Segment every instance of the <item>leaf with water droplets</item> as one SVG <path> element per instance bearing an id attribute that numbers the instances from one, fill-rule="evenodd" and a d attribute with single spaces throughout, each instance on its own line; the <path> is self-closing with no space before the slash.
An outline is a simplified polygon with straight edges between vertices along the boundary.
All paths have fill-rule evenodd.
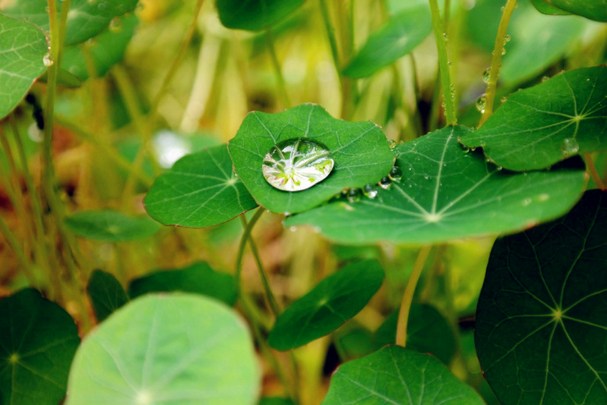
<path id="1" fill-rule="evenodd" d="M 252 31 L 259 31 L 279 22 L 292 13 L 304 3 L 304 0 L 217 0 L 216 5 L 220 20 L 225 27 L 235 29 L 240 29 Z"/>
<path id="2" fill-rule="evenodd" d="M 575 70 L 561 74 L 533 87 L 513 93 L 508 99 L 487 121 L 479 130 L 463 135 L 460 142 L 469 147 L 482 147 L 486 156 L 498 165 L 511 170 L 526 170 L 546 168 L 557 162 L 573 155 L 607 148 L 607 67 L 603 66 Z"/>
<path id="3" fill-rule="evenodd" d="M 558 8 L 570 13 L 582 16 L 595 21 L 607 22 L 607 2 L 603 0 L 601 1 L 575 0 L 550 0 L 550 3 L 553 7 Z"/>
<path id="4" fill-rule="evenodd" d="M 82 211 L 74 213 L 65 219 L 65 226 L 77 235 L 88 239 L 115 242 L 142 239 L 150 236 L 157 232 L 160 226 L 146 216 L 130 216 L 117 211 L 109 210 L 101 210 L 97 211 Z"/>
<path id="5" fill-rule="evenodd" d="M 475 338 L 479 359 L 487 379 L 500 401 L 505 404 L 558 403 L 607 404 L 607 276 L 607 194 L 598 190 L 593 190 L 586 193 L 580 202 L 565 216 L 553 222 L 496 241 L 491 254 L 484 283 L 478 303 Z"/>
<path id="6" fill-rule="evenodd" d="M 253 112 L 247 115 L 236 135 L 229 143 L 229 150 L 238 176 L 258 203 L 273 212 L 300 212 L 324 203 L 346 188 L 363 187 L 367 184 L 375 183 L 388 174 L 393 164 L 394 156 L 383 133 L 378 126 L 370 122 L 351 122 L 335 119 L 319 106 L 311 104 L 304 104 L 276 114 Z M 311 141 L 329 152 L 320 161 L 301 158 L 305 161 L 323 165 L 323 173 L 328 175 L 322 179 L 315 177 L 312 186 L 302 191 L 291 192 L 278 189 L 264 175 L 266 156 L 284 147 L 286 141 L 294 144 L 299 140 Z M 324 171 L 331 165 L 333 170 Z"/>
<path id="7" fill-rule="evenodd" d="M 583 191 L 586 177 L 583 170 L 566 168 L 532 173 L 515 173 L 500 169 L 485 161 L 480 153 L 463 150 L 456 140 L 471 131 L 461 127 L 447 127 L 401 145 L 397 149 L 397 163 L 404 174 L 399 182 L 393 182 L 388 190 L 381 189 L 375 199 L 362 199 L 356 203 L 337 201 L 285 219 L 285 226 L 309 224 L 331 239 L 345 243 L 369 243 L 381 240 L 416 244 L 444 242 L 452 239 L 516 231 L 561 215 L 573 206 Z"/>
<path id="8" fill-rule="evenodd" d="M 188 155 L 177 161 L 169 171 L 157 178 L 144 200 L 145 207 L 150 216 L 163 224 L 193 227 L 203 227 L 215 225 L 225 222 L 257 206 L 255 202 L 238 177 L 233 173 L 232 164 L 225 144 L 196 153 Z M 258 171 L 261 173 L 261 163 Z"/>

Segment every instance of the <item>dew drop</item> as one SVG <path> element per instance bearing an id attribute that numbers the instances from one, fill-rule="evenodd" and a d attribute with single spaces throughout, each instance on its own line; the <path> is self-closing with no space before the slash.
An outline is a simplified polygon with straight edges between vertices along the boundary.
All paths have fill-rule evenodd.
<path id="1" fill-rule="evenodd" d="M 305 190 L 326 179 L 334 168 L 334 162 L 327 148 L 316 142 L 305 139 L 298 138 L 284 141 L 272 147 L 265 156 L 262 165 L 262 172 L 265 179 L 272 187 L 280 190 L 292 192 Z"/>
<path id="2" fill-rule="evenodd" d="M 507 101 L 507 97 L 503 96 L 505 97 L 501 97 L 500 101 L 502 104 L 506 102 Z"/>
<path id="3" fill-rule="evenodd" d="M 53 65 L 54 63 L 54 61 L 50 55 L 48 53 L 44 55 L 43 60 L 43 64 L 47 67 L 49 67 Z"/>
<path id="4" fill-rule="evenodd" d="M 501 54 L 502 56 L 506 54 L 506 49 L 504 46 L 501 51 Z"/>
<path id="5" fill-rule="evenodd" d="M 363 193 L 365 197 L 372 199 L 376 198 L 378 194 L 378 190 L 377 189 L 374 185 L 370 184 L 368 184 L 363 187 Z"/>
<path id="6" fill-rule="evenodd" d="M 360 189 L 356 188 L 352 188 L 347 191 L 346 196 L 347 199 L 349 203 L 354 203 L 360 201 L 362 195 L 362 191 Z"/>
<path id="7" fill-rule="evenodd" d="M 120 31 L 122 28 L 122 19 L 119 17 L 114 17 L 110 22 L 109 26 L 109 30 L 113 32 L 120 32 Z"/>
<path id="8" fill-rule="evenodd" d="M 448 34 L 445 32 L 443 32 L 442 35 L 444 41 L 447 42 L 448 40 Z"/>
<path id="9" fill-rule="evenodd" d="M 388 176 L 391 181 L 398 182 L 402 179 L 403 174 L 401 168 L 396 165 L 394 165 L 390 171 L 388 175 Z"/>
<path id="10" fill-rule="evenodd" d="M 561 146 L 561 150 L 562 154 L 566 157 L 574 155 L 578 153 L 579 149 L 579 145 L 576 139 L 574 138 L 565 138 L 562 143 Z"/>
<path id="11" fill-rule="evenodd" d="M 510 34 L 506 34 L 504 37 L 504 39 L 505 43 L 506 43 L 510 42 L 511 38 L 511 35 Z"/>
<path id="12" fill-rule="evenodd" d="M 484 70 L 482 75 L 482 79 L 484 83 L 489 83 L 491 68 L 489 67 Z"/>
<path id="13" fill-rule="evenodd" d="M 383 177 L 378 183 L 378 186 L 385 190 L 389 189 L 391 187 L 392 183 L 389 177 L 385 176 L 387 177 Z"/>
<path id="14" fill-rule="evenodd" d="M 486 95 L 484 94 L 477 99 L 475 105 L 477 110 L 482 114 L 485 112 L 486 106 Z"/>

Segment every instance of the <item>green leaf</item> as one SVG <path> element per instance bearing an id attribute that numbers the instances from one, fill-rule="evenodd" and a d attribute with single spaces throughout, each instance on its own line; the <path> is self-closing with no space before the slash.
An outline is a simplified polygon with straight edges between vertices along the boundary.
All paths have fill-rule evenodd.
<path id="1" fill-rule="evenodd" d="M 475 339 L 480 362 L 488 381 L 503 404 L 528 403 L 583 403 L 592 404 L 607 403 L 607 279 L 605 272 L 607 265 L 607 194 L 594 189 L 586 193 L 581 201 L 566 216 L 555 221 L 497 241 L 492 251 L 478 305 Z"/>
<path id="2" fill-rule="evenodd" d="M 70 365 L 80 341 L 74 321 L 61 307 L 41 297 L 40 293 L 33 289 L 26 289 L 0 300 L 0 402 L 4 405 L 56 405 L 64 399 Z"/>
<path id="3" fill-rule="evenodd" d="M 216 272 L 206 262 L 198 262 L 179 269 L 163 270 L 155 271 L 145 276 L 133 280 L 129 285 L 129 296 L 134 297 L 153 292 L 174 292 L 179 291 L 200 294 L 217 299 L 231 306 L 236 302 L 237 296 L 236 282 L 233 276 L 225 273 Z"/>
<path id="4" fill-rule="evenodd" d="M 424 353 L 430 353 L 434 355 L 445 364 L 449 364 L 455 354 L 457 347 L 457 342 L 452 327 L 447 319 L 433 306 L 426 304 L 413 304 L 410 310 L 407 332 L 407 348 L 411 349 Z M 397 319 L 398 311 L 395 312 L 389 316 L 375 333 L 375 340 L 376 346 L 381 347 L 388 344 L 394 344 L 396 337 Z"/>
<path id="5" fill-rule="evenodd" d="M 442 404 L 465 405 L 483 404 L 482 399 L 473 389 L 453 376 L 445 366 L 432 356 L 405 349 L 397 346 L 388 346 L 368 356 L 345 363 L 338 368 L 331 379 L 329 390 L 322 404 L 330 405 L 349 404 Z"/>
<path id="6" fill-rule="evenodd" d="M 287 350 L 304 345 L 333 331 L 355 315 L 365 306 L 381 286 L 385 274 L 376 260 L 364 260 L 346 266 L 342 269 L 321 281 L 308 293 L 291 304 L 277 319 L 268 337 L 269 345 L 279 350 Z"/>
<path id="7" fill-rule="evenodd" d="M 559 8 L 554 6 L 550 0 L 531 0 L 531 2 L 535 8 L 539 11 L 544 14 L 553 15 L 569 15 L 570 13 Z"/>
<path id="8" fill-rule="evenodd" d="M 259 402 L 258 405 L 295 405 L 295 404 L 292 400 L 288 398 L 276 397 L 262 397 Z"/>
<path id="9" fill-rule="evenodd" d="M 260 373 L 251 339 L 243 321 L 231 309 L 216 301 L 202 296 L 185 294 L 149 295 L 136 299 L 117 311 L 90 333 L 77 351 L 69 376 L 67 405 L 146 404 L 177 404 L 184 405 L 204 403 L 210 405 L 255 404 L 260 384 Z"/>
<path id="10" fill-rule="evenodd" d="M 98 211 L 80 211 L 66 218 L 65 223 L 68 228 L 77 235 L 89 239 L 102 241 L 115 242 L 141 239 L 154 235 L 159 229 L 159 225 L 147 217 L 143 216 L 128 216 L 119 212 L 110 210 L 102 210 Z"/>
<path id="11" fill-rule="evenodd" d="M 9 18 L 0 14 L 0 120 L 9 114 L 22 100 L 36 79 L 45 72 L 46 67 L 43 61 L 48 52 L 48 46 L 44 34 L 34 26 L 29 23 Z"/>
<path id="12" fill-rule="evenodd" d="M 428 5 L 424 4 L 407 10 L 391 17 L 387 24 L 371 35 L 363 46 L 343 70 L 344 75 L 355 78 L 367 77 L 412 51 L 418 45 L 431 33 L 431 17 Z"/>
<path id="13" fill-rule="evenodd" d="M 91 299 L 92 305 L 98 322 L 103 321 L 116 310 L 126 304 L 129 299 L 123 288 L 116 278 L 110 273 L 99 270 L 95 270 L 91 276 L 87 287 L 87 291 Z"/>
<path id="14" fill-rule="evenodd" d="M 68 47 L 64 50 L 64 54 L 61 62 L 61 67 L 79 79 L 84 80 L 88 79 L 89 75 L 86 58 L 90 56 L 97 78 L 106 75 L 111 67 L 122 60 L 127 47 L 138 23 L 138 18 L 134 15 L 129 15 L 122 17 L 116 17 L 112 22 L 112 28 L 103 32 L 92 41 L 80 45 Z"/>
<path id="15" fill-rule="evenodd" d="M 253 31 L 260 31 L 279 22 L 292 13 L 304 3 L 304 0 L 216 0 L 216 5 L 221 23 L 227 28 L 238 29 Z"/>
<path id="16" fill-rule="evenodd" d="M 468 147 L 482 147 L 486 156 L 498 165 L 513 170 L 527 170 L 544 168 L 573 155 L 607 148 L 607 70 L 607 66 L 578 69 L 560 74 L 538 85 L 512 94 L 508 99 L 487 121 L 478 131 L 465 134 L 460 141 Z"/>
<path id="17" fill-rule="evenodd" d="M 571 13 L 583 16 L 589 19 L 598 21 L 607 22 L 607 0 L 596 0 L 592 1 L 586 0 L 551 0 L 551 4 L 554 6 Z"/>
<path id="18" fill-rule="evenodd" d="M 137 5 L 137 0 L 71 0 L 67 18 L 67 31 L 65 37 L 65 45 L 71 45 L 83 42 L 99 34 L 107 29 L 113 19 L 134 10 Z M 48 4 L 47 0 L 21 0 L 9 2 L 9 7 L 3 8 L 3 13 L 18 18 L 27 20 L 48 32 L 49 24 Z M 63 2 L 56 1 L 58 11 Z"/>
<path id="19" fill-rule="evenodd" d="M 157 178 L 147 195 L 144 201 L 146 209 L 150 216 L 163 224 L 193 227 L 202 227 L 216 225 L 227 221 L 257 206 L 256 204 L 238 177 L 233 173 L 232 164 L 225 144 L 193 154 L 187 155 L 175 163 L 171 170 Z"/>
<path id="20" fill-rule="evenodd" d="M 259 204 L 273 212 L 290 213 L 300 212 L 314 207 L 325 202 L 348 187 L 362 187 L 368 183 L 375 183 L 388 173 L 392 167 L 394 156 L 388 145 L 386 138 L 378 126 L 370 122 L 348 122 L 332 118 L 322 107 L 311 104 L 304 104 L 276 114 L 253 112 L 248 114 L 235 137 L 229 142 L 229 149 L 237 173 L 247 188 Z M 286 140 L 304 138 L 326 146 L 334 163 L 333 172 L 325 179 L 305 191 L 289 192 L 276 189 L 265 180 L 262 171 L 263 157 L 278 144 Z"/>
<path id="21" fill-rule="evenodd" d="M 397 164 L 404 174 L 401 182 L 394 182 L 389 190 L 381 190 L 375 199 L 366 198 L 356 203 L 338 201 L 286 219 L 285 226 L 309 224 L 331 239 L 339 242 L 364 244 L 383 240 L 397 242 L 418 244 L 443 242 L 453 239 L 516 231 L 561 215 L 574 205 L 585 187 L 585 176 L 583 171 L 566 169 L 518 174 L 500 170 L 475 153 L 462 150 L 456 139 L 470 132 L 462 127 L 447 127 L 400 145 L 397 149 Z"/>

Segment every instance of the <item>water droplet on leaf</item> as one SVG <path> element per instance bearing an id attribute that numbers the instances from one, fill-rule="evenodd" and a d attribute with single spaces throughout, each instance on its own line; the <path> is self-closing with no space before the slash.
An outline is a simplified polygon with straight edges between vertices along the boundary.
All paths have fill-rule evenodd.
<path id="1" fill-rule="evenodd" d="M 348 202 L 353 203 L 360 201 L 362 193 L 360 189 L 356 188 L 352 188 L 347 191 L 346 196 Z"/>
<path id="2" fill-rule="evenodd" d="M 363 193 L 365 196 L 366 197 L 372 199 L 376 198 L 378 194 L 378 190 L 377 189 L 374 185 L 370 184 L 368 184 L 363 187 Z"/>
<path id="3" fill-rule="evenodd" d="M 483 95 L 479 97 L 476 101 L 475 105 L 477 110 L 482 114 L 485 112 L 486 106 L 486 96 L 484 93 Z"/>
<path id="4" fill-rule="evenodd" d="M 122 28 L 122 19 L 119 17 L 114 17 L 110 22 L 109 26 L 109 30 L 113 32 L 119 32 Z"/>
<path id="5" fill-rule="evenodd" d="M 561 151 L 563 155 L 567 157 L 570 156 L 577 154 L 579 150 L 579 145 L 576 139 L 574 138 L 565 138 L 562 143 L 561 146 Z"/>
<path id="6" fill-rule="evenodd" d="M 392 183 L 389 177 L 385 176 L 387 177 L 383 177 L 378 183 L 378 186 L 385 190 L 389 189 L 391 187 Z"/>
<path id="7" fill-rule="evenodd" d="M 390 171 L 390 174 L 389 172 L 388 176 L 391 181 L 397 182 L 401 180 L 403 175 L 402 172 L 402 170 L 396 165 L 394 165 Z"/>

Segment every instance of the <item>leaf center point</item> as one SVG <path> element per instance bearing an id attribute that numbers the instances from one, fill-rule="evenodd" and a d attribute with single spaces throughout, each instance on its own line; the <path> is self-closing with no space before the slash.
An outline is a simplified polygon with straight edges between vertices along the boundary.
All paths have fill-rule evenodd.
<path id="1" fill-rule="evenodd" d="M 424 219 L 429 223 L 434 223 L 438 222 L 442 219 L 442 215 L 439 213 L 428 213 L 424 215 Z"/>
<path id="2" fill-rule="evenodd" d="M 558 308 L 553 309 L 552 313 L 552 317 L 555 322 L 561 322 L 563 314 L 563 312 L 561 308 L 557 307 Z"/>
<path id="3" fill-rule="evenodd" d="M 9 364 L 14 365 L 15 365 L 20 361 L 20 357 L 18 353 L 12 353 L 8 358 L 8 360 Z"/>
<path id="4" fill-rule="evenodd" d="M 137 392 L 136 399 L 136 404 L 139 405 L 148 405 L 152 403 L 152 397 L 150 392 L 145 390 L 144 390 Z"/>

